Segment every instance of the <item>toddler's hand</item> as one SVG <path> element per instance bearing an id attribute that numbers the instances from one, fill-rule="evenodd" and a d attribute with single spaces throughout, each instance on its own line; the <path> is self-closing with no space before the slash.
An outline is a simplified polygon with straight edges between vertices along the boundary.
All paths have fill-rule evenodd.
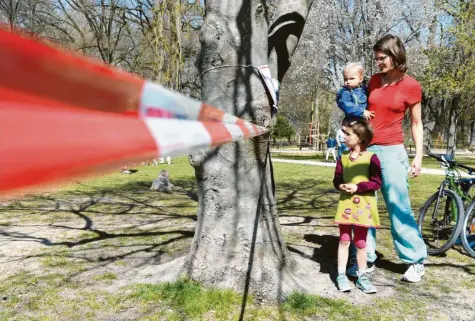
<path id="1" fill-rule="evenodd" d="M 373 111 L 364 110 L 363 115 L 364 118 L 368 120 L 370 120 L 370 119 L 375 117 L 375 112 Z"/>

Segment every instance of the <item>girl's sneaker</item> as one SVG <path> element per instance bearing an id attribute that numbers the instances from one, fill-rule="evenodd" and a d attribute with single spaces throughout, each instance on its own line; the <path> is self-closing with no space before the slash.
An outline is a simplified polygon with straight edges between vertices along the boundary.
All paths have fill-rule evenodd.
<path id="1" fill-rule="evenodd" d="M 377 293 L 377 290 L 372 284 L 369 280 L 365 272 L 363 274 L 359 276 L 356 282 L 356 287 L 360 289 L 365 293 L 369 294 L 373 293 Z"/>
<path id="2" fill-rule="evenodd" d="M 350 258 L 350 264 L 353 264 L 347 269 L 346 273 L 351 277 L 356 278 L 358 277 L 358 266 L 356 262 L 356 259 L 352 258 L 351 260 Z M 367 262 L 366 274 L 367 273 L 371 273 L 375 271 L 375 266 L 373 262 Z"/>
<path id="3" fill-rule="evenodd" d="M 347 276 L 343 274 L 341 274 L 337 276 L 336 281 L 338 288 L 340 292 L 347 292 L 351 290 L 351 287 L 350 282 Z"/>

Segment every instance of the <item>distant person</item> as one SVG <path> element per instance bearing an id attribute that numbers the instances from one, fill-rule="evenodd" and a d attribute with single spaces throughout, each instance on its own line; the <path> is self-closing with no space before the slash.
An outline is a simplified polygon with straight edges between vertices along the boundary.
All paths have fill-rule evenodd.
<path id="1" fill-rule="evenodd" d="M 337 153 L 337 157 L 338 159 L 341 158 L 343 152 L 348 150 L 348 149 L 345 142 L 345 134 L 342 128 L 339 128 L 336 135 L 337 147 L 338 149 Z"/>
<path id="2" fill-rule="evenodd" d="M 158 179 L 153 180 L 150 190 L 153 190 L 166 193 L 173 193 L 173 189 L 174 185 L 170 183 L 168 171 L 163 169 L 164 170 L 161 170 L 157 178 Z"/>
<path id="3" fill-rule="evenodd" d="M 164 164 L 165 160 L 166 159 L 162 157 L 158 159 L 160 164 Z M 171 157 L 169 156 L 166 157 L 167 163 L 167 164 L 171 165 Z M 157 166 L 158 164 L 157 160 L 155 158 L 153 161 L 153 166 Z"/>
<path id="4" fill-rule="evenodd" d="M 169 166 L 171 163 L 171 157 L 169 156 L 166 157 L 167 163 Z M 161 164 L 165 163 L 164 162 L 164 158 L 163 157 L 159 159 Z"/>
<path id="5" fill-rule="evenodd" d="M 337 143 L 336 139 L 329 135 L 328 139 L 326 141 L 326 145 L 327 147 L 325 160 L 328 161 L 329 154 L 331 153 L 335 162 L 336 162 L 336 151 Z"/>
<path id="6" fill-rule="evenodd" d="M 345 127 L 346 139 L 346 145 L 350 148 L 337 162 L 333 182 L 336 189 L 341 190 L 335 221 L 339 225 L 340 239 L 338 250 L 338 273 L 336 281 L 339 291 L 346 292 L 351 290 L 350 282 L 346 274 L 346 268 L 348 261 L 350 243 L 353 235 L 353 241 L 356 247 L 357 275 L 356 287 L 360 289 L 365 293 L 376 293 L 377 291 L 370 281 L 366 272 L 367 264 L 367 258 L 366 241 L 368 228 L 378 228 L 380 224 L 376 201 L 374 192 L 381 187 L 381 169 L 378 157 L 373 153 L 366 150 L 373 136 L 372 126 L 365 120 L 361 119 L 353 122 Z"/>

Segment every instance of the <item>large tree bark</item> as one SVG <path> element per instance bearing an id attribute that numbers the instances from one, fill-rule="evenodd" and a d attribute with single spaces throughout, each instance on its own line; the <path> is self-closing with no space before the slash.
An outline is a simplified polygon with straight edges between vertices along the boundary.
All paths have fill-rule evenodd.
<path id="1" fill-rule="evenodd" d="M 275 190 L 272 166 L 269 154 L 269 136 L 265 135 L 246 141 L 227 145 L 192 155 L 189 160 L 194 167 L 197 180 L 199 205 L 197 226 L 191 249 L 185 263 L 186 272 L 191 278 L 209 286 L 234 288 L 240 291 L 253 293 L 258 300 L 279 300 L 287 292 L 306 285 L 299 284 L 297 265 L 286 247 L 282 236 L 276 206 Z M 289 66 L 289 60 L 297 44 L 312 1 L 281 1 L 277 9 L 277 18 L 269 30 L 266 1 L 258 0 L 211 0 L 206 2 L 206 17 L 202 32 L 201 66 L 202 70 L 202 96 L 204 101 L 257 124 L 269 127 L 271 116 L 269 99 L 262 82 L 253 66 L 270 65 L 273 75 L 281 80 Z"/>
<path id="2" fill-rule="evenodd" d="M 475 121 L 471 121 L 470 126 L 470 132 L 469 149 L 470 151 L 475 150 Z"/>
<path id="3" fill-rule="evenodd" d="M 456 145 L 456 134 L 459 117 L 460 113 L 458 109 L 459 109 L 460 97 L 457 95 L 452 98 L 450 106 L 449 117 L 449 122 L 447 136 L 447 149 L 446 153 L 452 155 L 455 153 Z"/>
<path id="4" fill-rule="evenodd" d="M 431 118 L 431 111 L 436 108 L 439 102 L 433 97 L 425 97 L 424 95 L 423 99 L 422 118 L 424 134 L 424 140 L 423 145 L 426 146 L 431 147 L 431 135 L 436 125 L 436 120 Z"/>

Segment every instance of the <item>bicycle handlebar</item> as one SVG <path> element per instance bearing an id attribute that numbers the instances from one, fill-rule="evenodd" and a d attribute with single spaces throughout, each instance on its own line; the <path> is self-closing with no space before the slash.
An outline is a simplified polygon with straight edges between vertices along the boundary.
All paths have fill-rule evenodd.
<path id="1" fill-rule="evenodd" d="M 427 149 L 428 156 L 432 157 L 439 161 L 443 163 L 447 163 L 455 167 L 459 167 L 464 169 L 467 170 L 468 174 L 471 175 L 475 175 L 475 168 L 470 167 L 462 164 L 455 161 L 444 158 L 443 155 L 437 155 L 430 152 L 432 151 L 428 150 Z"/>

